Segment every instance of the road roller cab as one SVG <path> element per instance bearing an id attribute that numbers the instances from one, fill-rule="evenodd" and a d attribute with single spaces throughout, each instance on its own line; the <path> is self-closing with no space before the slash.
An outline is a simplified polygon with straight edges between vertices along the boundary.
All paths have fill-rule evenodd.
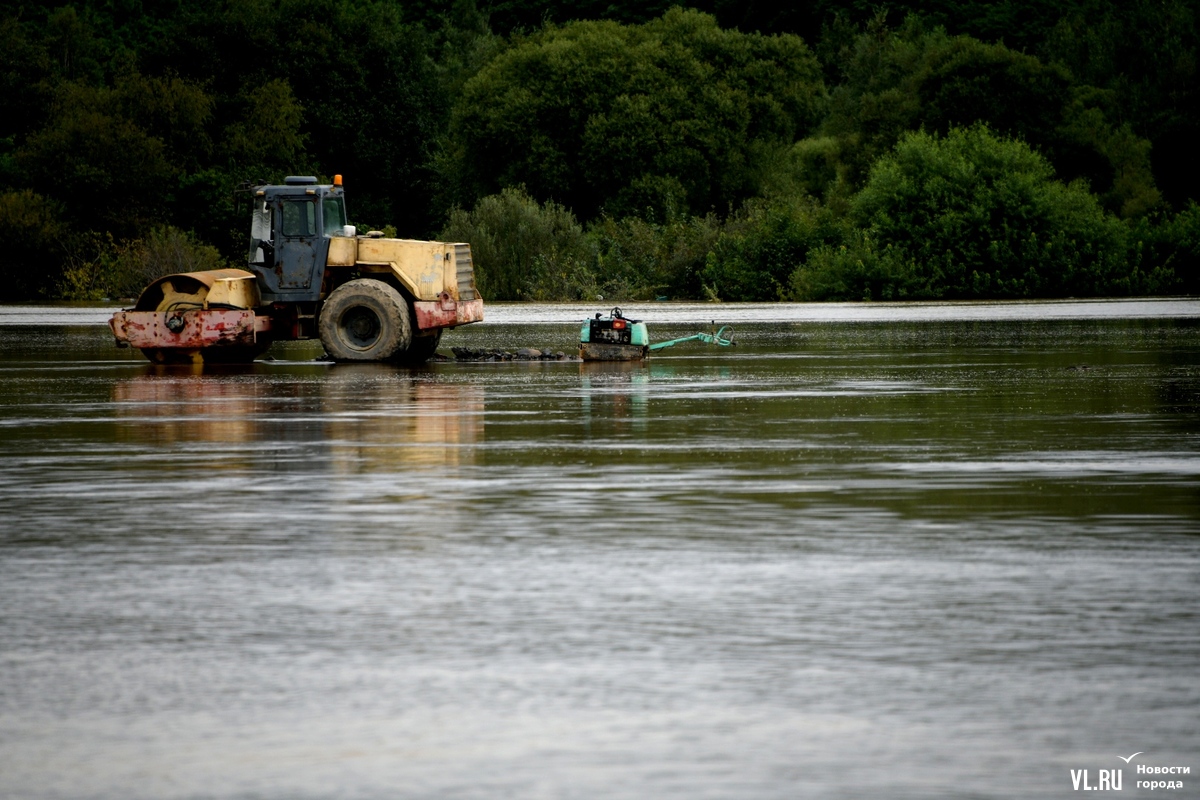
<path id="1" fill-rule="evenodd" d="M 335 237 L 354 237 L 355 229 L 347 224 L 343 188 L 338 175 L 332 185 L 320 185 L 314 176 L 290 176 L 283 184 L 253 187 L 253 194 L 248 267 L 257 277 L 263 299 L 267 302 L 317 302 L 320 298 L 331 240 Z"/>

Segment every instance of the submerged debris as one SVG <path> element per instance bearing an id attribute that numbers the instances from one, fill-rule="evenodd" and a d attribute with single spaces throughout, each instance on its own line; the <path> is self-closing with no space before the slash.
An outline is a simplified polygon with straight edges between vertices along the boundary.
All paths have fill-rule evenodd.
<path id="1" fill-rule="evenodd" d="M 458 347 L 451 348 L 456 360 L 461 361 L 493 362 L 504 361 L 579 361 L 579 357 L 567 355 L 562 351 L 547 351 L 531 348 L 520 348 L 516 352 Z"/>

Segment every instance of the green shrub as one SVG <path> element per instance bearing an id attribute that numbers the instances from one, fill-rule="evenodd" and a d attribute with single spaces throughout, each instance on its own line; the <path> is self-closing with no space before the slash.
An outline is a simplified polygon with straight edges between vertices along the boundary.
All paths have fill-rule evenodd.
<path id="1" fill-rule="evenodd" d="M 890 154 L 875 162 L 864 189 L 853 199 L 852 218 L 859 227 L 870 231 L 877 244 L 895 249 L 900 260 L 913 266 L 903 289 L 918 296 L 946 298 L 1005 298 L 1127 294 L 1145 289 L 1145 278 L 1138 275 L 1136 254 L 1130 247 L 1129 227 L 1104 210 L 1083 185 L 1058 183 L 1048 162 L 1022 142 L 996 136 L 984 125 L 952 130 L 943 138 L 921 132 L 905 135 Z"/>
<path id="2" fill-rule="evenodd" d="M 463 241 L 471 244 L 478 288 L 484 297 L 495 300 L 550 299 L 580 299 L 594 293 L 594 280 L 590 274 L 592 253 L 583 231 L 571 212 L 555 202 L 538 203 L 523 189 L 511 188 L 480 200 L 471 211 L 455 210 L 439 235 L 443 241 Z"/>
<path id="3" fill-rule="evenodd" d="M 578 254 L 568 253 L 545 254 L 537 253 L 532 258 L 530 264 L 531 270 L 525 281 L 522 293 L 524 299 L 539 301 L 574 300 L 591 300 L 602 296 L 589 262 L 579 260 Z"/>
<path id="4" fill-rule="evenodd" d="M 784 294 L 785 299 L 800 301 L 847 300 L 886 301 L 926 299 L 929 291 L 918 282 L 915 265 L 890 244 L 880 249 L 867 231 L 853 231 L 844 243 L 821 245 L 809 251 L 805 262 L 792 273 Z"/>
<path id="5" fill-rule="evenodd" d="M 6 244 L 5 256 L 0 260 L 0 301 L 9 302 L 34 299 L 51 293 L 58 278 L 62 263 L 64 227 L 60 221 L 58 207 L 47 199 L 29 190 L 0 192 L 0 237 Z"/>
<path id="6" fill-rule="evenodd" d="M 146 285 L 159 278 L 170 274 L 220 269 L 228 266 L 214 247 L 198 241 L 195 235 L 167 225 L 152 230 L 146 238 L 122 241 L 114 240 L 112 236 L 93 233 L 75 237 L 67 251 L 67 260 L 57 287 L 57 297 L 66 300 L 96 300 L 137 297 Z"/>
<path id="7" fill-rule="evenodd" d="M 1182 211 L 1146 232 L 1145 237 L 1154 252 L 1153 262 L 1171 274 L 1167 290 L 1178 290 L 1193 294 L 1200 294 L 1200 206 L 1192 200 Z"/>
<path id="8" fill-rule="evenodd" d="M 588 235 L 597 252 L 596 274 L 599 292 L 607 300 L 648 300 L 663 296 L 673 298 L 693 298 L 699 296 L 702 272 L 707 255 L 716 241 L 721 227 L 713 214 L 703 217 L 680 218 L 660 224 L 633 217 L 615 220 L 606 216 L 589 227 Z"/>
<path id="9" fill-rule="evenodd" d="M 772 201 L 751 201 L 731 219 L 707 256 L 702 278 L 707 296 L 729 301 L 750 301 L 777 300 L 790 294 L 789 278 L 811 249 L 842 240 L 846 230 L 833 214 L 805 196 Z"/>

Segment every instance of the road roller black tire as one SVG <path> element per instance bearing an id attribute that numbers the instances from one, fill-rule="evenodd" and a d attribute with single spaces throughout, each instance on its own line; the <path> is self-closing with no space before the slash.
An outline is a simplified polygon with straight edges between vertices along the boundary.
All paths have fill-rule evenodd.
<path id="1" fill-rule="evenodd" d="M 408 351 L 401 356 L 399 360 L 406 365 L 417 366 L 424 364 L 433 356 L 439 346 L 443 331 L 439 328 L 433 335 L 425 336 L 414 336 Z"/>
<path id="2" fill-rule="evenodd" d="M 319 336 L 327 354 L 337 361 L 385 361 L 403 356 L 410 348 L 413 337 L 408 303 L 395 288 L 381 281 L 370 279 L 358 279 L 347 282 L 333 291 L 323 304 L 318 321 Z"/>

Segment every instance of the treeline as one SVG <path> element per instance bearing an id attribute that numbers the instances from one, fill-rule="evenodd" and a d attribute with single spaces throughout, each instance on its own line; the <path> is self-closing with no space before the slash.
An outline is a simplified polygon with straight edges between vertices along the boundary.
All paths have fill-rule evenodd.
<path id="1" fill-rule="evenodd" d="M 1200 29 L 1198 0 L 952 2 L 875 5 L 861 0 L 820 0 L 782 11 L 729 0 L 677 3 L 325 0 L 99 0 L 54 6 L 0 1 L 0 232 L 9 246 L 0 261 L 0 300 L 128 297 L 153 275 L 240 262 L 248 233 L 232 196 L 244 181 L 276 181 L 288 174 L 345 175 L 352 222 L 406 236 L 471 241 L 482 291 L 491 299 L 874 299 L 1092 296 L 1200 292 Z"/>

